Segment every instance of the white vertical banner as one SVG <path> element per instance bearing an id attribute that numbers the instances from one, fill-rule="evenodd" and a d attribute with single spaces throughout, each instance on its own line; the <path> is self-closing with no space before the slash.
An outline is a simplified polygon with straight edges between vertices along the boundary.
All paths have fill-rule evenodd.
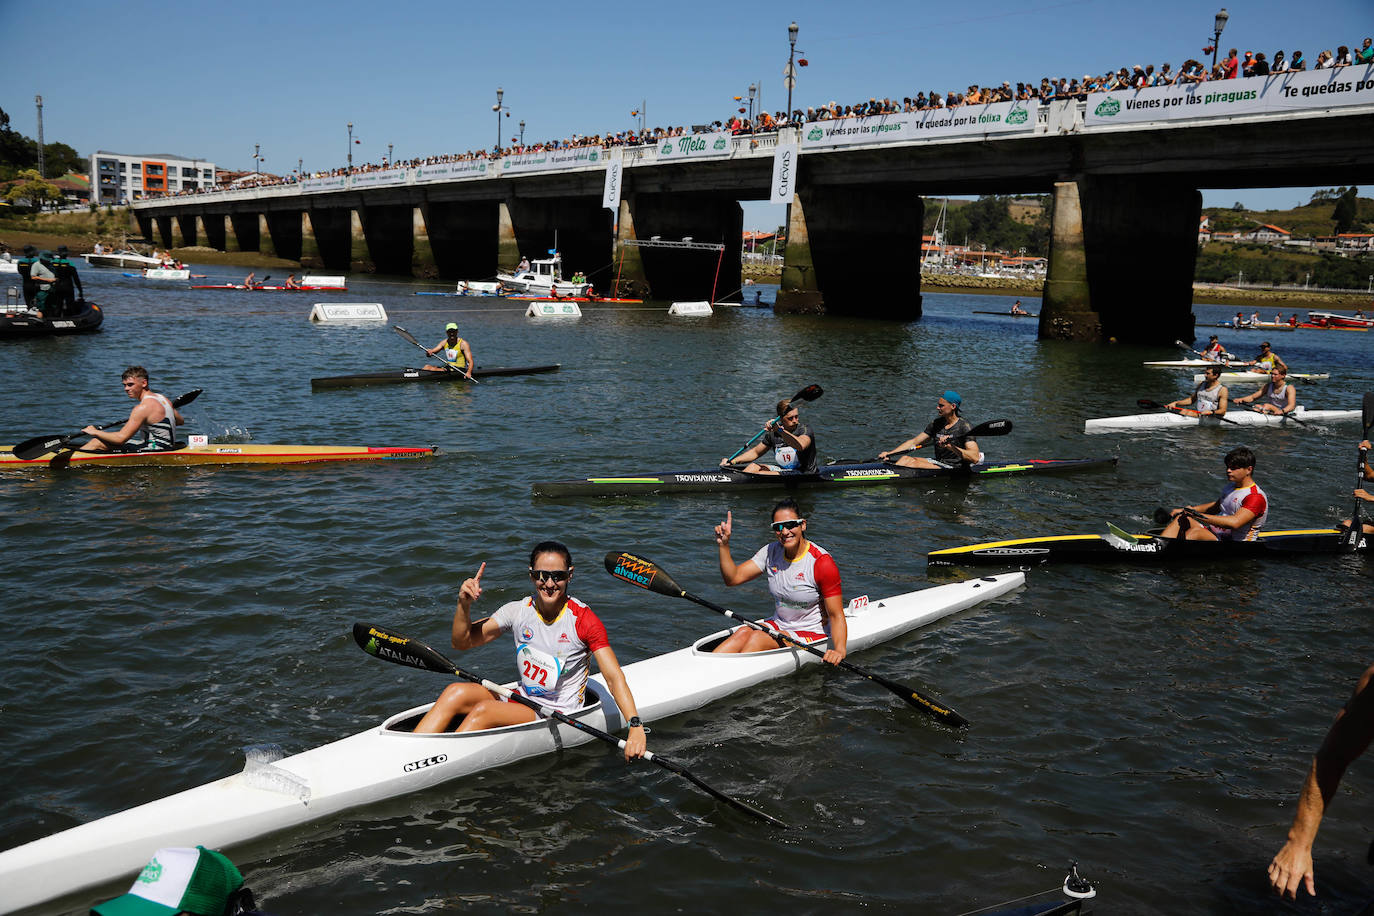
<path id="1" fill-rule="evenodd" d="M 614 147 L 606 158 L 605 181 L 603 193 L 603 208 L 610 209 L 613 214 L 618 214 L 623 174 L 623 149 L 619 147 Z"/>
<path id="2" fill-rule="evenodd" d="M 798 141 L 794 138 L 784 141 L 780 139 L 775 150 L 769 203 L 791 204 L 795 192 L 798 161 L 800 150 Z"/>

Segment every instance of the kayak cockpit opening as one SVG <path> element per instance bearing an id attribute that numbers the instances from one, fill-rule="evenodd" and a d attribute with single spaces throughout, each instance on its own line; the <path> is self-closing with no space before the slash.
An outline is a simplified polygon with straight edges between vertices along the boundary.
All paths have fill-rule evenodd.
<path id="1" fill-rule="evenodd" d="M 536 730 L 550 727 L 554 720 L 542 717 L 531 722 L 458 734 L 455 730 L 462 721 L 461 717 L 453 721 L 449 730 L 438 734 L 413 734 L 417 738 L 448 738 L 459 739 L 522 730 Z M 412 735 L 420 720 L 433 704 L 425 704 L 397 714 L 384 721 L 382 728 L 385 733 Z M 574 718 L 581 719 L 601 708 L 603 700 L 598 692 L 600 686 L 596 681 L 588 680 L 588 694 L 595 700 L 571 714 Z M 618 714 L 612 714 L 612 718 L 618 719 Z"/>

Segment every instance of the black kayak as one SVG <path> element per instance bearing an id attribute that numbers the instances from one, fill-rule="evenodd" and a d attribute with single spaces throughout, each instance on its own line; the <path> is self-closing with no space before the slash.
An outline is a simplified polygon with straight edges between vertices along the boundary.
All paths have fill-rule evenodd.
<path id="1" fill-rule="evenodd" d="M 362 373 L 340 376 L 316 378 L 311 379 L 311 388 L 335 388 L 370 385 L 421 382 L 437 383 L 466 381 L 464 373 L 455 371 L 434 371 L 421 368 L 406 368 L 373 373 Z M 560 370 L 561 363 L 535 366 L 513 367 L 475 367 L 472 376 L 478 379 L 490 377 L 550 373 Z"/>
<path id="2" fill-rule="evenodd" d="M 751 474 L 738 469 L 713 468 L 691 471 L 598 477 L 534 483 L 533 489 L 535 496 L 608 496 L 715 491 L 719 490 L 814 487 L 849 487 L 860 485 L 911 483 L 941 478 L 966 479 L 999 475 L 1071 471 L 1115 466 L 1117 458 L 1025 459 L 981 463 L 962 468 L 909 468 L 880 461 L 835 463 L 820 467 L 815 473 Z"/>
<path id="3" fill-rule="evenodd" d="M 83 333 L 99 330 L 103 322 L 103 312 L 98 305 L 79 299 L 76 304 L 79 310 L 74 314 L 52 319 L 38 317 L 36 313 L 25 310 L 0 312 L 0 339 Z"/>
<path id="4" fill-rule="evenodd" d="M 1195 541 L 1161 538 L 1151 534 L 1062 535 L 998 541 L 932 551 L 927 556 L 929 564 L 944 566 L 982 565 L 1017 566 L 1050 563 L 1127 563 L 1159 565 L 1180 561 L 1291 557 L 1296 555 L 1340 553 L 1342 532 L 1336 529 L 1295 529 L 1259 533 L 1254 541 Z M 1358 552 L 1371 554 L 1371 537 L 1367 535 L 1360 539 Z"/>

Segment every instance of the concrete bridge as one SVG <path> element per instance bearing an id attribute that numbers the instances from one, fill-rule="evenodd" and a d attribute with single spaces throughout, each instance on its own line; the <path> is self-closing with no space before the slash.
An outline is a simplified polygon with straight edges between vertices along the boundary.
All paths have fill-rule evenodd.
<path id="1" fill-rule="evenodd" d="M 714 299 L 735 288 L 743 223 L 740 199 L 770 199 L 779 149 L 799 152 L 788 212 L 788 242 L 777 310 L 910 320 L 921 316 L 919 262 L 925 197 L 955 194 L 1052 194 L 1052 241 L 1039 334 L 1048 338 L 1163 342 L 1192 337 L 1191 292 L 1203 189 L 1374 183 L 1374 66 L 1336 70 L 1089 96 L 1088 102 L 1015 103 L 812 124 L 778 134 L 743 137 L 716 134 L 615 151 L 581 149 L 307 180 L 299 184 L 139 201 L 130 206 L 144 234 L 168 246 L 204 244 L 223 250 L 259 251 L 341 272 L 373 265 L 381 273 L 408 275 L 431 266 L 443 277 L 479 279 L 557 246 L 568 270 L 585 270 L 603 294 L 615 288 L 665 299 Z M 655 237 L 728 243 L 717 286 L 715 252 L 665 251 L 622 244 Z M 869 278 L 880 274 L 903 279 L 877 288 Z"/>

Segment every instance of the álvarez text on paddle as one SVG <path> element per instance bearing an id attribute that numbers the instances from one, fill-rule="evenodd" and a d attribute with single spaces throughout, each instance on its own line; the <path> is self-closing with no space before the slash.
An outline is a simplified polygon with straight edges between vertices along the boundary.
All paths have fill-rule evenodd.
<path id="1" fill-rule="evenodd" d="M 604 557 L 604 566 L 612 576 L 635 586 L 674 598 L 682 598 L 715 611 L 771 636 L 781 644 L 785 643 L 820 657 L 825 653 L 816 647 L 796 639 L 690 593 L 683 589 L 655 563 L 635 554 L 611 551 Z M 836 666 L 879 684 L 912 706 L 930 715 L 939 721 L 957 727 L 966 727 L 970 722 L 945 704 L 914 689 L 853 665 L 847 661 L 842 661 Z"/>
<path id="2" fill-rule="evenodd" d="M 1149 399 L 1142 398 L 1137 400 L 1137 406 L 1146 409 L 1161 409 L 1170 411 L 1185 416 L 1200 416 L 1199 411 L 1186 408 L 1175 408 L 1165 404 Z M 1213 415 L 1217 420 L 1234 425 L 1242 425 L 1235 421 L 1219 415 Z"/>
<path id="3" fill-rule="evenodd" d="M 1349 529 L 1342 536 L 1341 545 L 1342 551 L 1351 552 L 1357 549 L 1363 536 L 1363 523 L 1361 515 L 1361 499 L 1356 496 Z M 1374 425 L 1374 392 L 1365 392 L 1362 401 L 1362 442 L 1367 440 Z M 1359 449 L 1357 465 L 1356 489 L 1360 489 L 1364 481 L 1364 468 L 1368 457 L 1364 449 Z"/>
<path id="4" fill-rule="evenodd" d="M 69 434 L 52 434 L 31 438 L 17 444 L 11 450 L 14 456 L 22 460 L 31 460 L 49 452 L 76 449 L 87 441 L 87 437 L 81 431 Z M 174 407 L 179 408 L 192 402 L 201 394 L 203 389 L 196 388 L 171 400 Z M 125 420 L 99 427 L 105 429 L 122 425 Z"/>
<path id="5" fill-rule="evenodd" d="M 426 357 L 430 355 L 429 350 L 422 345 L 414 336 L 403 327 L 398 325 L 394 325 L 393 330 L 404 339 L 413 344 L 426 353 Z M 444 360 L 440 360 L 445 371 L 463 374 L 461 371 Z M 478 381 L 475 377 L 468 380 L 477 385 Z"/>
<path id="6" fill-rule="evenodd" d="M 809 402 L 819 398 L 823 393 L 822 387 L 816 383 L 805 387 L 788 400 L 789 407 L 794 406 L 803 401 Z M 727 463 L 732 462 L 741 454 L 753 446 L 766 434 L 769 427 L 765 426 L 751 440 L 726 459 Z M 777 423 L 781 421 L 781 415 L 770 422 Z"/>
<path id="7" fill-rule="evenodd" d="M 626 746 L 623 740 L 560 711 L 544 705 L 506 687 L 465 671 L 427 644 L 363 623 L 354 623 L 353 636 L 358 645 L 370 655 L 407 666 L 453 676 L 478 684 L 504 699 L 520 703 L 534 710 L 537 715 L 549 717 L 622 749 Z M 774 826 L 786 829 L 789 825 L 746 803 L 715 789 L 678 763 L 646 751 L 643 758 L 686 779 L 713 797 L 739 810 Z"/>

